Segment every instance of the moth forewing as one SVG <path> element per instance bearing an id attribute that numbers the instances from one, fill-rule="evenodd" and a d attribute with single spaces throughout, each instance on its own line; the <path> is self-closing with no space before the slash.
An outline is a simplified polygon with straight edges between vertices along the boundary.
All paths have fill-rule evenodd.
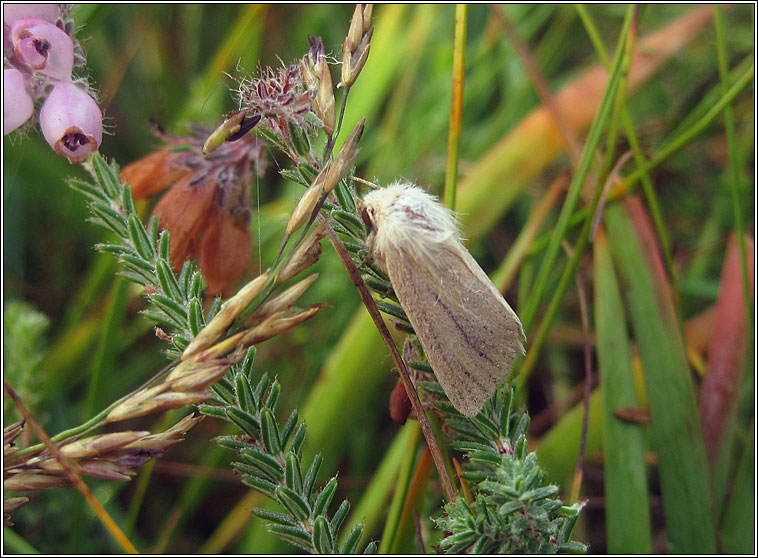
<path id="1" fill-rule="evenodd" d="M 394 289 L 411 323 L 443 389 L 455 407 L 465 415 L 472 416 L 478 413 L 489 398 L 505 379 L 517 353 L 523 351 L 520 339 L 520 324 L 489 289 L 484 288 L 479 279 L 462 260 L 472 257 L 466 252 L 453 252 L 442 247 L 434 260 L 418 259 L 418 252 L 403 250 L 387 259 L 387 270 Z"/>
<path id="2" fill-rule="evenodd" d="M 411 323 L 443 389 L 457 410 L 468 416 L 476 415 L 506 377 L 517 354 L 525 352 L 521 342 L 523 332 L 519 319 L 487 276 L 461 242 L 454 217 L 430 195 L 414 185 L 398 183 L 370 193 L 363 200 L 373 228 L 370 244 L 375 260 L 386 270 L 396 294 Z"/>

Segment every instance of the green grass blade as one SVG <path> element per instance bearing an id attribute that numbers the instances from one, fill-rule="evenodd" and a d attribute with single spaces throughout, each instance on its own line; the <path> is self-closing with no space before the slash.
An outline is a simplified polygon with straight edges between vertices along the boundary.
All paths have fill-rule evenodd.
<path id="1" fill-rule="evenodd" d="M 581 438 L 584 405 L 583 401 L 577 404 L 564 414 L 560 419 L 541 439 L 536 449 L 540 466 L 548 473 L 548 481 L 554 483 L 565 486 L 570 482 L 578 457 Z M 590 396 L 589 417 L 585 455 L 591 455 L 602 447 L 602 433 L 603 401 L 600 391 L 595 389 Z"/>
<path id="2" fill-rule="evenodd" d="M 409 490 L 415 467 L 418 461 L 416 447 L 417 447 L 418 437 L 411 437 L 408 441 L 399 468 L 392 500 L 388 511 L 388 515 L 381 538 L 379 550 L 380 554 L 394 553 L 394 549 L 396 546 L 396 540 L 399 535 L 399 527 L 404 504 L 409 494 Z"/>
<path id="3" fill-rule="evenodd" d="M 386 452 L 370 483 L 363 492 L 363 496 L 358 502 L 341 531 L 341 539 L 339 543 L 341 547 L 356 524 L 363 522 L 365 527 L 363 538 L 359 544 L 359 547 L 366 542 L 384 514 L 387 501 L 405 455 L 417 445 L 421 433 L 419 423 L 415 421 L 407 421 L 395 437 L 391 445 Z"/>
<path id="4" fill-rule="evenodd" d="M 344 428 L 355 418 L 355 414 L 361 412 L 362 404 L 368 399 L 391 368 L 386 348 L 381 341 L 374 325 L 368 314 L 361 309 L 356 315 L 327 361 L 318 381 L 313 387 L 306 402 L 302 407 L 301 415 L 308 425 L 308 442 L 304 457 L 306 461 L 312 457 L 311 453 L 321 452 L 325 458 L 324 470 L 331 469 L 328 455 L 333 455 L 341 444 L 342 436 L 333 418 L 338 415 Z"/>
<path id="5" fill-rule="evenodd" d="M 627 302 L 643 365 L 652 420 L 651 427 L 652 442 L 658 457 L 658 472 L 661 482 L 663 505 L 670 550 L 677 553 L 711 553 L 716 551 L 714 522 L 712 512 L 707 461 L 685 349 L 668 287 L 663 281 L 662 264 L 657 256 L 649 223 L 645 223 L 645 234 L 634 226 L 643 220 L 641 204 L 636 200 L 623 206 L 612 206 L 606 212 L 606 221 L 613 257 L 626 287 Z"/>
<path id="6" fill-rule="evenodd" d="M 98 409 L 104 406 L 110 398 L 109 387 L 107 379 L 115 369 L 119 342 L 123 333 L 127 302 L 129 297 L 129 283 L 121 278 L 116 278 L 112 287 L 106 313 L 103 322 L 101 322 L 98 343 L 93 359 L 90 365 L 90 377 L 86 407 L 85 418 L 94 415 Z M 100 384 L 104 381 L 105 385 Z"/>
<path id="7" fill-rule="evenodd" d="M 422 552 L 426 549 L 419 548 L 420 544 L 417 534 L 416 518 L 422 518 L 424 511 L 424 506 L 429 497 L 429 487 L 431 479 L 436 471 L 433 459 L 425 447 L 413 468 L 413 473 L 403 500 L 402 509 L 394 535 L 390 553 L 395 555 Z"/>
<path id="8" fill-rule="evenodd" d="M 491 148 L 459 184 L 457 205 L 466 238 L 471 242 L 481 238 L 513 203 L 523 191 L 533 184 L 534 179 L 565 147 L 544 109 L 539 107 L 526 116 L 498 143 Z M 711 8 L 698 8 L 658 31 L 650 34 L 639 41 L 638 51 L 646 53 L 634 60 L 629 78 L 630 92 L 644 83 L 680 48 L 699 34 L 711 20 Z M 589 70 L 574 82 L 566 86 L 554 96 L 556 103 L 562 111 L 572 114 L 572 126 L 578 133 L 589 125 L 599 106 L 602 86 L 598 87 L 597 72 L 606 73 L 599 66 Z"/>
<path id="9" fill-rule="evenodd" d="M 415 164 L 419 156 L 418 150 L 407 148 L 403 149 L 384 149 L 378 146 L 395 145 L 399 137 L 405 137 L 408 131 L 407 120 L 408 116 L 407 109 L 412 103 L 421 69 L 420 65 L 424 63 L 430 35 L 436 27 L 440 9 L 446 9 L 439 5 L 425 4 L 416 6 L 403 33 L 409 38 L 408 48 L 394 83 L 387 94 L 386 106 L 374 132 L 374 142 L 377 147 L 367 156 L 365 176 L 389 178 L 405 172 Z M 428 130 L 426 122 L 423 133 L 436 134 L 437 130 Z M 366 149 L 370 150 L 369 138 L 365 137 L 361 140 L 367 142 Z M 374 45 L 369 60 L 377 54 Z M 351 97 L 350 105 L 355 100 Z"/>
<path id="10" fill-rule="evenodd" d="M 742 265 L 742 277 L 745 300 L 749 300 L 751 289 L 750 285 L 747 260 L 747 252 L 744 233 L 744 226 L 740 200 L 740 194 L 743 190 L 740 171 L 741 163 L 738 159 L 738 154 L 736 134 L 736 126 L 734 110 L 731 104 L 724 108 L 725 125 L 729 158 L 729 178 L 728 182 L 733 204 L 736 232 L 739 243 Z M 728 90 L 728 81 L 727 50 L 722 8 L 716 4 L 714 8 L 714 25 L 716 30 L 718 61 L 722 90 L 725 95 Z M 754 317 L 750 305 L 746 305 L 747 313 L 746 318 L 748 327 L 752 327 Z"/>
<path id="11" fill-rule="evenodd" d="M 646 160 L 641 149 L 640 142 L 635 131 L 633 121 L 625 99 L 620 99 L 621 117 L 626 135 L 633 154 L 643 187 L 663 250 L 670 280 L 677 296 L 674 300 L 678 300 L 678 292 L 677 279 L 674 273 L 673 262 L 670 250 L 670 241 L 664 225 L 659 202 L 654 189 L 652 181 L 646 169 Z M 609 63 L 605 47 L 600 38 L 593 20 L 591 16 L 583 6 L 577 6 L 577 10 L 598 54 L 607 68 Z M 628 67 L 623 71 L 628 74 Z M 611 159 L 607 159 L 610 164 Z M 606 152 L 611 153 L 610 149 Z"/>
<path id="12" fill-rule="evenodd" d="M 755 554 L 755 526 L 755 432 L 753 423 L 747 434 L 745 447 L 737 470 L 732 498 L 726 510 L 722 524 L 721 540 L 722 544 L 722 552 L 730 554 Z"/>
<path id="13" fill-rule="evenodd" d="M 687 122 L 687 126 L 680 125 L 666 138 L 649 159 L 625 177 L 621 184 L 610 193 L 609 200 L 617 199 L 622 194 L 630 192 L 636 183 L 647 173 L 651 172 L 703 132 L 713 121 L 735 98 L 751 81 L 754 75 L 754 65 L 751 58 L 738 66 L 739 72 L 732 72 L 734 78 L 727 92 L 721 96 L 721 87 L 716 88 L 704 96 L 703 100 L 697 106 L 682 122 Z M 553 230 L 534 241 L 529 251 L 529 255 L 536 253 L 544 249 L 553 236 Z M 584 207 L 575 212 L 570 219 L 570 224 L 574 226 L 582 222 L 585 218 L 590 208 Z"/>
<path id="14" fill-rule="evenodd" d="M 638 406 L 631 366 L 631 357 L 625 320 L 625 314 L 605 235 L 600 228 L 594 246 L 595 324 L 600 381 L 603 397 L 603 437 L 606 522 L 606 538 L 609 554 L 648 554 L 652 552 L 652 541 L 646 473 L 644 459 L 644 441 L 640 425 L 626 423 L 615 416 L 613 412 L 616 408 Z"/>
<path id="15" fill-rule="evenodd" d="M 22 554 L 39 554 L 40 552 L 15 532 L 11 527 L 5 526 L 3 530 L 3 548 L 4 552 Z"/>
<path id="16" fill-rule="evenodd" d="M 197 76 L 191 85 L 191 92 L 180 113 L 179 121 L 188 121 L 208 118 L 208 108 L 222 105 L 228 93 L 225 87 L 220 86 L 224 73 L 233 70 L 236 63 L 242 63 L 248 72 L 253 72 L 264 35 L 262 30 L 267 10 L 266 5 L 250 5 L 241 10 L 240 16 L 226 33 L 223 43 L 217 48 L 211 61 L 206 67 L 202 75 Z M 241 58 L 239 53 L 244 53 L 244 59 Z"/>
<path id="17" fill-rule="evenodd" d="M 621 82 L 627 34 L 632 21 L 633 7 L 629 8 L 624 22 L 616 54 L 596 117 L 593 122 L 576 172 L 570 185 L 566 200 L 561 209 L 556 226 L 526 305 L 521 313 L 521 320 L 526 332 L 530 331 L 550 273 L 554 268 L 562 242 L 566 237 L 569 225 L 569 219 L 578 201 L 592 164 L 595 158 L 601 135 L 610 116 Z"/>

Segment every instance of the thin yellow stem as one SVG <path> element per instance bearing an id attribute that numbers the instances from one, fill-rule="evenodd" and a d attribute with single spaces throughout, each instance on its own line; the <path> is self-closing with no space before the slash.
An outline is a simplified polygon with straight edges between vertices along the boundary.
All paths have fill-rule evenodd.
<path id="1" fill-rule="evenodd" d="M 462 121 L 463 100 L 465 77 L 465 56 L 467 13 L 467 6 L 459 3 L 456 7 L 455 39 L 453 67 L 453 78 L 448 145 L 447 164 L 444 193 L 444 205 L 451 210 L 455 210 L 458 168 L 460 136 Z"/>
<path id="2" fill-rule="evenodd" d="M 32 414 L 23 404 L 8 382 L 4 382 L 4 387 L 18 409 L 37 436 L 43 443 L 52 456 L 61 466 L 66 475 L 74 485 L 84 496 L 87 502 L 93 511 L 123 549 L 130 554 L 139 554 L 139 552 L 97 499 L 83 480 L 78 471 L 75 463 L 71 463 L 63 456 L 58 448 L 38 423 Z"/>

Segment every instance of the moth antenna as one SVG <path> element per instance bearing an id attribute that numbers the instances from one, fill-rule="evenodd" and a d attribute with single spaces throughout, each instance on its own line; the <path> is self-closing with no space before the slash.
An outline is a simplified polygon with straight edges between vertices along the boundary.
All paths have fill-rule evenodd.
<path id="1" fill-rule="evenodd" d="M 354 176 L 351 175 L 350 178 L 351 180 L 359 182 L 373 189 L 381 189 L 381 187 L 370 181 Z"/>

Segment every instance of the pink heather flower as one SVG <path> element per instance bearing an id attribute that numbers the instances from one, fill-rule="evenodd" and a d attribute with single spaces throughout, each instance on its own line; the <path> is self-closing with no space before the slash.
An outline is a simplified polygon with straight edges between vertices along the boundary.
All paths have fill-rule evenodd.
<path id="1" fill-rule="evenodd" d="M 60 80 L 70 80 L 74 62 L 74 44 L 68 34 L 50 22 L 35 18 L 17 20 L 10 31 L 15 55 L 22 62 L 41 73 Z"/>
<path id="2" fill-rule="evenodd" d="M 103 127 L 102 122 L 102 113 L 95 100 L 91 97 L 81 88 L 70 82 L 60 82 L 54 88 L 46 100 L 40 112 L 40 125 L 45 139 L 58 154 L 67 157 L 70 163 L 80 163 L 85 161 L 91 153 L 97 151 L 102 140 Z"/>
<path id="3" fill-rule="evenodd" d="M 26 122 L 32 115 L 34 107 L 33 101 L 27 89 L 26 82 L 22 73 L 15 69 L 5 69 L 3 83 L 3 115 L 4 135 L 8 134 Z"/>
<path id="4" fill-rule="evenodd" d="M 3 5 L 3 19 L 5 24 L 11 27 L 16 21 L 27 18 L 35 18 L 44 20 L 53 23 L 55 23 L 61 13 L 57 4 L 13 4 L 7 3 Z"/>

